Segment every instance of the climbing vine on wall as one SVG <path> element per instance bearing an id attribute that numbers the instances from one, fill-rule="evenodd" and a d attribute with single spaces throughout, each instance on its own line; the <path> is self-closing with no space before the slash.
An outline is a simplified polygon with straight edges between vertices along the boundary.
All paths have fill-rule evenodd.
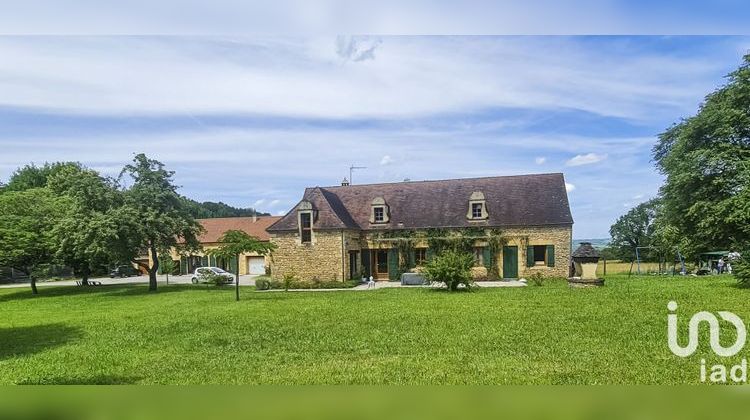
<path id="1" fill-rule="evenodd" d="M 399 255 L 398 276 L 410 270 L 415 246 L 419 241 L 426 241 L 432 255 L 438 255 L 448 250 L 470 253 L 473 253 L 477 241 L 487 241 L 489 261 L 485 261 L 485 265 L 488 269 L 488 277 L 492 279 L 500 278 L 497 257 L 507 240 L 503 235 L 501 229 L 493 228 L 472 227 L 450 229 L 444 228 L 433 228 L 421 230 L 392 230 L 373 233 L 371 236 L 374 241 L 388 243 L 397 250 Z"/>

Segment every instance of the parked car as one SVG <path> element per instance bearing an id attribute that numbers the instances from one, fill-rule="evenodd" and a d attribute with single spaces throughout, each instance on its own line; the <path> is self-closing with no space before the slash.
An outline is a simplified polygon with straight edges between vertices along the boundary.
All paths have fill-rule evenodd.
<path id="1" fill-rule="evenodd" d="M 192 284 L 204 283 L 208 283 L 208 276 L 212 274 L 221 276 L 226 277 L 226 283 L 233 283 L 234 279 L 234 274 L 228 272 L 220 268 L 216 267 L 198 267 L 195 271 L 191 279 Z"/>
<path id="2" fill-rule="evenodd" d="M 118 266 L 111 270 L 109 274 L 111 278 L 119 277 L 121 278 L 133 276 L 136 276 L 140 274 L 133 266 L 129 265 L 122 265 Z"/>

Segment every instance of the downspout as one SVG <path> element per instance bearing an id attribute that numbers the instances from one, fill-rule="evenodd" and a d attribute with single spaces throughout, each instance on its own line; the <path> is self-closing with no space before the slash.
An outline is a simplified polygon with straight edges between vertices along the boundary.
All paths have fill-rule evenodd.
<path id="1" fill-rule="evenodd" d="M 341 233 L 341 249 L 342 255 L 341 253 L 342 271 L 342 282 L 346 281 L 345 274 L 345 245 L 344 234 L 344 230 L 342 230 Z"/>

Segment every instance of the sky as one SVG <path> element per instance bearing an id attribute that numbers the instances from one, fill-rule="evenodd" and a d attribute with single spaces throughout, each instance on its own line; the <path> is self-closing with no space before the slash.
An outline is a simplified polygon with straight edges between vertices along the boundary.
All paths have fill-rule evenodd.
<path id="1" fill-rule="evenodd" d="M 661 131 L 696 112 L 704 97 L 722 83 L 750 49 L 750 36 L 351 36 L 336 35 L 274 36 L 246 35 L 134 36 L 5 36 L 0 36 L 0 180 L 6 180 L 17 167 L 30 163 L 75 160 L 113 177 L 140 151 L 174 169 L 181 194 L 200 201 L 218 201 L 282 215 L 298 202 L 305 187 L 336 185 L 349 175 L 349 165 L 368 167 L 354 173 L 353 183 L 367 183 L 559 172 L 565 175 L 573 215 L 575 238 L 607 238 L 610 224 L 628 209 L 655 196 L 662 181 L 651 160 L 651 149 Z"/>

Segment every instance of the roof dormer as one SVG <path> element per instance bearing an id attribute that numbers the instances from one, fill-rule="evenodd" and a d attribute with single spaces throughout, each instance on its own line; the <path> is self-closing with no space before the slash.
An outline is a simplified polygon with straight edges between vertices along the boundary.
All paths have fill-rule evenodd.
<path id="1" fill-rule="evenodd" d="M 390 219 L 389 212 L 389 207 L 385 201 L 383 197 L 377 197 L 371 202 L 370 223 L 373 224 L 381 224 L 388 223 Z"/>
<path id="2" fill-rule="evenodd" d="M 469 203 L 467 215 L 467 220 L 487 220 L 489 216 L 486 204 L 486 200 L 484 194 L 480 191 L 476 191 L 471 194 L 469 199 Z"/>

